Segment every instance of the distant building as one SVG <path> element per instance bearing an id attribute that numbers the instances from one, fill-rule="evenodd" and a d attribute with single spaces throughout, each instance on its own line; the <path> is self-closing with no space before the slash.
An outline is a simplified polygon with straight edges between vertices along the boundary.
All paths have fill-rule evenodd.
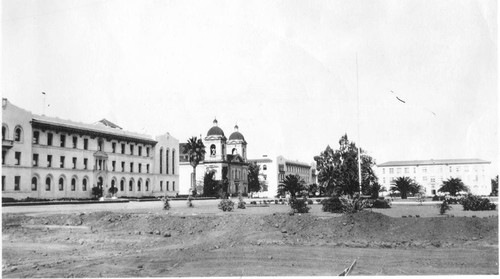
<path id="1" fill-rule="evenodd" d="M 215 172 L 214 180 L 220 180 L 227 179 L 229 183 L 229 188 L 228 190 L 230 194 L 244 193 L 248 193 L 248 180 L 247 143 L 244 137 L 239 131 L 239 127 L 236 125 L 232 134 L 227 139 L 223 131 L 218 125 L 218 121 L 214 119 L 213 125 L 208 131 L 206 136 L 203 140 L 206 149 L 206 153 L 204 158 L 197 167 L 196 172 L 196 186 L 202 187 L 205 174 L 210 171 Z M 185 152 L 184 147 L 187 143 L 181 143 L 180 168 L 181 185 L 180 186 L 180 194 L 190 194 L 191 182 L 191 176 L 193 169 L 189 162 L 189 158 Z"/>
<path id="2" fill-rule="evenodd" d="M 486 195 L 490 194 L 491 190 L 490 180 L 487 176 L 490 162 L 478 159 L 450 159 L 446 160 L 430 160 L 408 161 L 392 161 L 377 165 L 377 175 L 379 179 L 379 183 L 389 190 L 395 179 L 399 177 L 410 177 L 424 187 L 426 195 L 434 195 L 441 186 L 442 182 L 450 178 L 460 178 L 469 189 L 471 193 L 478 195 Z"/>
<path id="3" fill-rule="evenodd" d="M 280 186 L 287 175 L 299 175 L 306 185 L 317 183 L 316 168 L 315 163 L 311 164 L 287 159 L 283 156 L 271 157 L 265 155 L 257 159 L 250 159 L 247 161 L 257 163 L 260 167 L 259 178 L 263 183 L 267 185 L 267 189 L 265 189 L 257 195 L 270 198 L 276 196 Z"/>
<path id="4" fill-rule="evenodd" d="M 109 189 L 114 186 L 118 189 L 116 196 L 130 196 L 128 197 L 175 195 L 179 190 L 179 141 L 168 134 L 162 135 L 153 139 L 148 136 L 126 131 L 117 125 L 105 119 L 92 124 L 85 124 L 31 113 L 10 103 L 7 99 L 2 99 L 2 196 L 19 199 L 28 197 L 49 199 L 66 198 L 91 198 L 93 186 L 102 187 L 104 196 L 109 195 Z"/>

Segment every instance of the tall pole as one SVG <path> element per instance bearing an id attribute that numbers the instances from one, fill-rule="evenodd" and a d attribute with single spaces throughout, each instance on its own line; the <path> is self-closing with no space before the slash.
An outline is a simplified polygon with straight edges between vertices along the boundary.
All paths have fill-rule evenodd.
<path id="1" fill-rule="evenodd" d="M 356 69 L 357 95 L 357 116 L 358 140 L 358 172 L 359 190 L 359 194 L 361 197 L 362 191 L 362 182 L 361 169 L 360 150 L 360 120 L 359 113 L 360 115 L 359 104 L 359 86 L 358 67 L 358 57 L 356 52 Z"/>

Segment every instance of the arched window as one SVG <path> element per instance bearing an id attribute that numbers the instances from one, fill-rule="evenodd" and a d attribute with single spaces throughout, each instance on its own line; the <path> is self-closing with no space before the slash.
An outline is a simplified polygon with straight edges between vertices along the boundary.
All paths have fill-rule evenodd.
<path id="1" fill-rule="evenodd" d="M 130 180 L 129 183 L 129 191 L 133 191 L 133 180 Z"/>
<path id="2" fill-rule="evenodd" d="M 210 147 L 210 154 L 211 156 L 215 156 L 216 154 L 216 148 L 215 144 L 212 144 Z"/>
<path id="3" fill-rule="evenodd" d="M 4 124 L 2 127 L 2 140 L 6 140 L 8 137 L 8 130 L 6 126 Z"/>
<path id="4" fill-rule="evenodd" d="M 87 178 L 84 178 L 82 182 L 82 191 L 87 191 Z"/>
<path id="5" fill-rule="evenodd" d="M 31 189 L 32 191 L 36 191 L 37 189 L 37 177 L 33 177 L 31 183 Z"/>
<path id="6" fill-rule="evenodd" d="M 14 140 L 17 142 L 21 142 L 22 140 L 22 131 L 21 127 L 16 127 L 15 130 Z"/>
<path id="7" fill-rule="evenodd" d="M 64 180 L 61 176 L 61 178 L 59 178 L 59 184 L 58 182 L 59 187 L 59 191 L 63 191 L 64 189 Z"/>
<path id="8" fill-rule="evenodd" d="M 45 182 L 46 186 L 46 191 L 50 191 L 51 189 L 51 178 L 49 177 L 46 178 L 46 184 Z"/>
<path id="9" fill-rule="evenodd" d="M 139 180 L 137 186 L 137 191 L 141 191 L 141 188 L 142 180 Z"/>
<path id="10" fill-rule="evenodd" d="M 71 183 L 71 191 L 76 191 L 76 178 L 72 178 Z"/>
<path id="11" fill-rule="evenodd" d="M 237 150 L 238 149 L 234 148 L 232 150 L 232 155 L 233 155 L 237 154 Z"/>
<path id="12" fill-rule="evenodd" d="M 120 191 L 124 191 L 124 187 L 125 181 L 123 178 L 120 182 Z"/>
<path id="13" fill-rule="evenodd" d="M 172 150 L 172 174 L 175 174 L 175 150 Z"/>
<path id="14" fill-rule="evenodd" d="M 159 161 L 160 168 L 159 172 L 160 174 L 162 173 L 163 163 L 162 165 L 163 159 L 162 161 L 163 153 L 163 149 L 160 149 L 160 154 L 159 158 L 160 162 Z"/>
<path id="15" fill-rule="evenodd" d="M 149 180 L 146 180 L 145 184 L 146 182 L 145 187 L 145 191 L 149 191 Z"/>
<path id="16" fill-rule="evenodd" d="M 169 160 L 170 150 L 168 149 L 166 149 L 166 174 L 169 174 Z"/>

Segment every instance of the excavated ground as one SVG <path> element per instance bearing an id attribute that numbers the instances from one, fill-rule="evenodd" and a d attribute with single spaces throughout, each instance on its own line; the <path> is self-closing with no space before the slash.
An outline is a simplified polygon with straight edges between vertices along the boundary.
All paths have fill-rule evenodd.
<path id="1" fill-rule="evenodd" d="M 215 215 L 180 216 L 167 212 L 123 213 L 105 212 L 34 215 L 3 213 L 2 233 L 3 277 L 107 277 L 260 276 L 304 276 L 337 275 L 357 258 L 356 265 L 350 275 L 498 274 L 498 216 L 478 218 L 466 217 L 395 218 L 375 212 L 366 211 L 351 215 L 322 217 L 308 214 L 297 214 L 277 213 L 266 215 L 251 215 L 234 212 Z"/>

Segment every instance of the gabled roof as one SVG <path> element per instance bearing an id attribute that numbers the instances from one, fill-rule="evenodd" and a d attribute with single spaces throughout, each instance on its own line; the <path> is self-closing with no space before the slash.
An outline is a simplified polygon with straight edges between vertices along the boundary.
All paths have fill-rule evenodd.
<path id="1" fill-rule="evenodd" d="M 409 166 L 430 165 L 446 165 L 469 164 L 487 164 L 491 163 L 491 162 L 479 159 L 440 159 L 434 160 L 430 159 L 432 160 L 421 160 L 399 161 L 390 161 L 377 165 L 378 167 L 399 166 Z"/>

